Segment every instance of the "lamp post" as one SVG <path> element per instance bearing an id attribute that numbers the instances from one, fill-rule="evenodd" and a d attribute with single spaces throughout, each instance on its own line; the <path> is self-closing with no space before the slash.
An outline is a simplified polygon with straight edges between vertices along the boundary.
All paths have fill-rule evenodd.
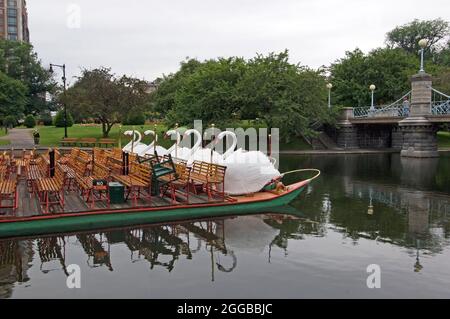
<path id="1" fill-rule="evenodd" d="M 371 105 L 370 110 L 373 111 L 374 111 L 374 91 L 376 88 L 377 87 L 373 84 L 372 83 L 369 87 L 369 88 L 371 92 Z"/>
<path id="2" fill-rule="evenodd" d="M 333 86 L 331 83 L 327 83 L 326 88 L 327 86 L 328 92 L 328 107 L 331 108 L 331 90 Z"/>
<path id="3" fill-rule="evenodd" d="M 426 39 L 421 39 L 418 43 L 421 48 L 420 50 L 421 60 L 420 64 L 420 68 L 419 72 L 425 72 L 424 69 L 424 50 L 428 43 L 428 40 Z"/>
<path id="4" fill-rule="evenodd" d="M 63 106 L 64 104 L 64 137 L 66 138 L 68 137 L 67 130 L 67 117 L 66 98 L 66 74 L 65 70 L 66 70 L 65 64 L 61 65 L 54 64 L 50 63 L 50 70 L 49 68 L 50 73 L 53 73 L 53 67 L 58 67 L 62 69 L 63 73 L 62 79 L 63 81 L 63 87 L 64 101 Z"/>

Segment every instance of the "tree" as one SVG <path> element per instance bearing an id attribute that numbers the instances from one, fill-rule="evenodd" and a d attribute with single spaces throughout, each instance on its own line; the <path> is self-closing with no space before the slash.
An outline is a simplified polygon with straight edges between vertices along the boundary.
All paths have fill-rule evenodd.
<path id="1" fill-rule="evenodd" d="M 109 68 L 101 68 L 90 70 L 83 70 L 81 75 L 73 86 L 67 90 L 66 99 L 67 106 L 72 112 L 85 117 L 92 117 L 99 121 L 102 125 L 102 132 L 104 137 L 107 137 L 114 124 L 120 122 L 125 119 L 127 115 L 136 112 L 140 112 L 148 105 L 148 94 L 145 92 L 147 85 L 145 81 L 124 76 L 118 78 L 113 74 Z M 61 102 L 64 102 L 64 96 L 60 95 Z"/>
<path id="2" fill-rule="evenodd" d="M 55 88 L 55 84 L 48 70 L 43 67 L 37 55 L 33 50 L 32 45 L 23 42 L 4 40 L 0 39 L 0 72 L 4 73 L 11 78 L 20 81 L 27 88 L 26 93 L 26 102 L 24 110 L 24 114 L 37 114 L 53 106 L 45 101 L 45 96 L 46 92 L 53 92 Z"/>
<path id="3" fill-rule="evenodd" d="M 189 59 L 180 63 L 180 70 L 174 74 L 171 74 L 158 79 L 154 82 L 158 82 L 158 88 L 152 95 L 152 106 L 153 111 L 157 112 L 164 116 L 172 109 L 173 109 L 176 103 L 175 100 L 175 96 L 177 91 L 183 87 L 184 81 L 200 67 L 202 63 L 195 59 Z"/>
<path id="4" fill-rule="evenodd" d="M 327 94 L 325 77 L 319 72 L 300 65 L 288 63 L 289 56 L 287 50 L 278 54 L 272 53 L 266 56 L 258 55 L 248 62 L 248 68 L 239 83 L 239 99 L 245 107 L 243 111 L 247 116 L 262 118 L 269 128 L 275 127 L 280 128 L 280 134 L 287 142 L 292 137 L 303 135 L 308 136 L 314 135 L 314 130 L 310 128 L 313 122 L 332 123 L 332 114 L 327 106 Z"/>
<path id="5" fill-rule="evenodd" d="M 350 52 L 346 52 L 346 56 L 332 64 L 329 69 L 331 76 L 331 81 L 334 87 L 333 94 L 336 103 L 346 106 L 351 107 L 365 106 L 370 105 L 371 95 L 369 89 L 370 84 L 375 84 L 377 88 L 375 92 L 376 102 L 377 105 L 386 104 L 394 101 L 410 90 L 410 76 L 417 71 L 419 63 L 417 57 L 406 52 L 402 49 L 398 48 L 379 48 L 365 54 L 359 49 Z"/>
<path id="6" fill-rule="evenodd" d="M 254 59 L 247 60 L 237 57 L 213 59 L 202 62 L 191 60 L 186 64 L 182 64 L 180 71 L 166 78 L 161 82 L 153 100 L 154 105 L 167 107 L 166 116 L 166 122 L 170 126 L 176 123 L 183 125 L 191 125 L 195 119 L 200 119 L 209 124 L 213 123 L 223 127 L 233 124 L 238 119 L 251 119 L 260 118 L 267 126 L 280 128 L 282 137 L 288 138 L 302 134 L 307 135 L 313 134 L 310 124 L 316 121 L 325 122 L 332 122 L 331 113 L 326 106 L 327 95 L 324 76 L 319 72 L 297 65 L 289 63 L 287 51 L 276 54 L 272 53 L 266 56 L 258 55 Z"/>
<path id="7" fill-rule="evenodd" d="M 24 121 L 24 125 L 28 128 L 34 128 L 36 125 L 36 121 L 33 115 L 29 114 L 30 115 L 27 115 Z"/>
<path id="8" fill-rule="evenodd" d="M 395 28 L 386 34 L 386 42 L 391 48 L 398 47 L 412 54 L 416 54 L 420 49 L 418 43 L 420 39 L 427 39 L 428 41 L 427 49 L 433 53 L 441 50 L 440 43 L 449 36 L 449 23 L 441 18 L 438 19 L 421 21 L 416 19 L 409 23 Z"/>
<path id="9" fill-rule="evenodd" d="M 23 113 L 28 100 L 27 97 L 27 87 L 20 81 L 11 78 L 2 72 L 0 70 L 0 117 L 12 116 L 18 119 Z"/>
<path id="10" fill-rule="evenodd" d="M 74 122 L 72 117 L 70 113 L 68 112 L 67 111 L 66 120 L 66 124 L 65 121 L 64 114 L 64 110 L 59 110 L 61 111 L 58 111 L 54 119 L 54 125 L 57 127 L 65 127 L 65 125 L 68 127 L 72 127 Z"/>

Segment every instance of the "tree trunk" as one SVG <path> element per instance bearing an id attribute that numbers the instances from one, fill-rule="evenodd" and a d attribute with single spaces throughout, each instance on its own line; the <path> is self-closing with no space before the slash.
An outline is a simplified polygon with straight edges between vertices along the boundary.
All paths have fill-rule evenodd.
<path id="1" fill-rule="evenodd" d="M 107 138 L 108 136 L 108 131 L 106 129 L 106 122 L 102 121 L 102 134 L 104 138 Z"/>
<path id="2" fill-rule="evenodd" d="M 106 129 L 103 133 L 103 134 L 105 138 L 108 137 L 109 134 L 114 124 L 115 123 L 106 123 Z"/>

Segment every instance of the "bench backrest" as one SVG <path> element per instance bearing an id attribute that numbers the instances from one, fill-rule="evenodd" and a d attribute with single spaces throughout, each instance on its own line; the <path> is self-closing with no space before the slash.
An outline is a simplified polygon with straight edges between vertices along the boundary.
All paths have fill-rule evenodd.
<path id="1" fill-rule="evenodd" d="M 110 175 L 110 169 L 96 161 L 93 166 L 92 175 L 94 178 L 99 179 L 108 179 Z"/>
<path id="2" fill-rule="evenodd" d="M 194 161 L 191 171 L 192 174 L 197 174 L 205 177 L 206 178 L 210 179 L 214 178 L 214 181 L 220 182 L 224 181 L 225 174 L 226 170 L 226 167 L 221 165 L 208 163 L 207 162 L 199 161 Z"/>
<path id="3" fill-rule="evenodd" d="M 225 177 L 226 167 L 221 165 L 215 164 L 209 164 L 209 172 L 210 176 L 214 177 L 214 180 L 218 182 L 223 182 Z"/>
<path id="4" fill-rule="evenodd" d="M 59 163 L 58 162 L 55 168 L 55 173 L 54 177 L 53 177 L 60 190 L 63 189 L 65 183 L 66 175 L 66 174 L 63 169 Z"/>
<path id="5" fill-rule="evenodd" d="M 150 185 L 151 181 L 151 169 L 149 165 L 141 164 L 134 162 L 130 164 L 130 168 L 129 175 L 134 176 L 132 177 L 141 181 L 147 185 Z"/>

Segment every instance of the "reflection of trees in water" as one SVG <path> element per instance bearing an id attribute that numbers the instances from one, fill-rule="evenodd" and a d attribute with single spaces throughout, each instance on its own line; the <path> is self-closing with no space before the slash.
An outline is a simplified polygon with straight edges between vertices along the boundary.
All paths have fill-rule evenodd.
<path id="1" fill-rule="evenodd" d="M 0 298 L 7 298 L 11 297 L 15 283 L 23 283 L 28 281 L 29 279 L 27 272 L 29 268 L 29 264 L 33 257 L 32 242 L 27 240 L 2 240 L 0 243 Z"/>

